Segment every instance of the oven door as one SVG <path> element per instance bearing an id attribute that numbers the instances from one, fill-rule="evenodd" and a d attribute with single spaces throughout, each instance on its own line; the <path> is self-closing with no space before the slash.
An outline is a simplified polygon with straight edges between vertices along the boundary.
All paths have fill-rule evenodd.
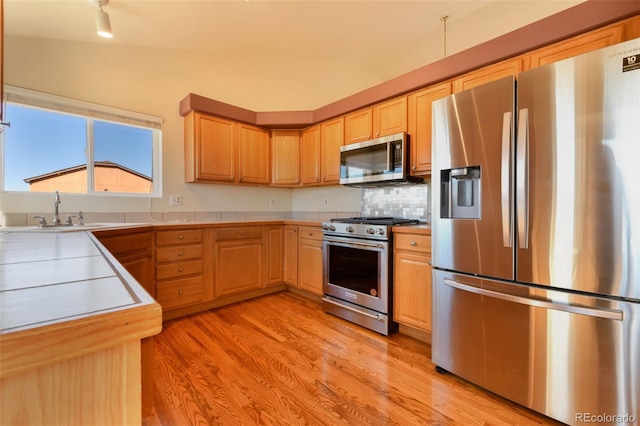
<path id="1" fill-rule="evenodd" d="M 388 242 L 329 236 L 325 235 L 323 243 L 323 259 L 324 263 L 323 288 L 325 294 L 358 305 L 383 313 L 388 315 L 390 305 L 389 282 L 389 259 Z"/>

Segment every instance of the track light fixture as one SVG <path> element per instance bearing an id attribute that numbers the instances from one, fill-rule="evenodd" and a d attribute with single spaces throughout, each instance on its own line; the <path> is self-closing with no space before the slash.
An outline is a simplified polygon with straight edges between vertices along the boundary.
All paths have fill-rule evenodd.
<path id="1" fill-rule="evenodd" d="M 108 4 L 110 0 L 89 0 L 90 3 L 98 7 L 98 10 L 95 11 L 96 24 L 97 28 L 97 34 L 102 37 L 107 38 L 112 38 L 113 36 L 111 29 L 110 20 L 109 15 L 101 8 Z"/>

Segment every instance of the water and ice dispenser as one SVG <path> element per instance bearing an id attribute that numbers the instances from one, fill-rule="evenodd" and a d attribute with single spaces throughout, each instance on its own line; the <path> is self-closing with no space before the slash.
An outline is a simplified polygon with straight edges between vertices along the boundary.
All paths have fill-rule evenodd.
<path id="1" fill-rule="evenodd" d="M 441 218 L 460 219 L 481 219 L 481 168 L 479 165 L 459 168 L 441 170 L 441 187 L 440 214 Z"/>

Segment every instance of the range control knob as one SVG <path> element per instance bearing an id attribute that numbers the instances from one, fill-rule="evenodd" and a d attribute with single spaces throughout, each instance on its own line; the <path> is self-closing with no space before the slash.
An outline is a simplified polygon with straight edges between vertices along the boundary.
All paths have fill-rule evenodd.
<path id="1" fill-rule="evenodd" d="M 330 225 L 329 228 L 331 231 L 336 231 L 336 227 L 334 225 Z"/>
<path id="2" fill-rule="evenodd" d="M 376 230 L 375 232 L 375 229 L 370 227 L 369 229 L 368 227 L 366 232 L 369 234 L 375 234 Z"/>
<path id="3" fill-rule="evenodd" d="M 378 228 L 377 230 L 377 234 L 380 235 L 384 235 L 385 233 L 385 229 L 383 228 Z"/>
<path id="4" fill-rule="evenodd" d="M 346 229 L 347 232 L 353 233 L 355 230 L 353 226 L 348 226 Z"/>
<path id="5" fill-rule="evenodd" d="M 331 229 L 328 227 L 330 226 L 326 224 L 322 224 L 322 228 L 323 230 L 327 230 Z"/>

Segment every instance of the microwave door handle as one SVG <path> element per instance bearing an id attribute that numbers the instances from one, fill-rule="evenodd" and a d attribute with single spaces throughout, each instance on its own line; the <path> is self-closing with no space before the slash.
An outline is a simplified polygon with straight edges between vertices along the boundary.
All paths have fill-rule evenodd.
<path id="1" fill-rule="evenodd" d="M 393 150 L 392 145 L 394 144 L 388 143 L 386 144 L 387 148 L 387 170 L 385 171 L 390 172 L 390 173 L 394 171 L 392 168 L 393 154 Z"/>

